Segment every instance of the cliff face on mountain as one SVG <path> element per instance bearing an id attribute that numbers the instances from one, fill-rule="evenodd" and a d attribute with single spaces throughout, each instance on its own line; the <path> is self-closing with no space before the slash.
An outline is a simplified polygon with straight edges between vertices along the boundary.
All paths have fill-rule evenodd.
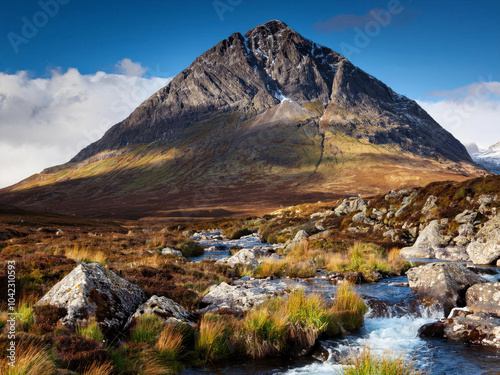
<path id="1" fill-rule="evenodd" d="M 85 148 L 67 164 L 51 168 L 0 192 L 0 201 L 30 207 L 96 216 L 186 215 L 193 211 L 226 214 L 262 211 L 276 206 L 349 194 L 370 194 L 402 186 L 419 185 L 438 179 L 462 179 L 484 173 L 473 161 L 463 145 L 441 127 L 414 101 L 396 93 L 380 81 L 361 70 L 335 51 L 308 40 L 280 21 L 271 21 L 248 31 L 245 35 L 235 33 L 204 53 L 169 83 L 140 105 L 128 118 L 112 127 L 101 139 Z"/>

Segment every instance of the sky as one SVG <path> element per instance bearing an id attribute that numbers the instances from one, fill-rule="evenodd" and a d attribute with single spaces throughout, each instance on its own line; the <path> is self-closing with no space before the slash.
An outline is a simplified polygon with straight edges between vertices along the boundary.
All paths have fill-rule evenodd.
<path id="1" fill-rule="evenodd" d="M 125 118 L 137 106 L 190 64 L 197 56 L 234 32 L 243 32 L 272 19 L 280 19 L 301 34 L 344 55 L 356 65 L 386 83 L 396 91 L 416 100 L 442 125 L 464 143 L 475 143 L 484 148 L 500 140 L 500 2 L 496 0 L 434 0 L 334 1 L 188 0 L 182 1 L 150 0 L 34 0 L 0 1 L 0 187 L 12 184 L 47 167 L 66 162 L 82 148 L 99 138 L 109 127 Z"/>

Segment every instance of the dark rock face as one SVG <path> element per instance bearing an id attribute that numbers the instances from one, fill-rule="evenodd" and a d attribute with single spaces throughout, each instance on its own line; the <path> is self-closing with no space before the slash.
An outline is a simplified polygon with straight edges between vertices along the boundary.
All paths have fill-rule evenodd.
<path id="1" fill-rule="evenodd" d="M 465 305 L 465 294 L 468 288 L 473 285 L 486 282 L 487 281 L 461 265 L 448 263 L 433 263 L 410 269 L 407 273 L 410 288 L 415 291 L 424 298 L 434 300 L 442 304 L 444 308 L 445 316 L 449 313 L 453 307 Z"/>
<path id="2" fill-rule="evenodd" d="M 82 161 L 102 151 L 119 149 L 128 145 L 158 142 L 171 142 L 182 138 L 183 130 L 190 126 L 208 124 L 223 113 L 240 113 L 242 121 L 260 114 L 282 102 L 286 98 L 296 103 L 317 102 L 327 106 L 321 125 L 376 144 L 394 144 L 409 152 L 422 156 L 468 162 L 472 161 L 464 146 L 434 121 L 416 102 L 396 93 L 381 82 L 353 65 L 338 53 L 304 38 L 281 21 L 271 21 L 253 28 L 244 35 L 235 33 L 204 53 L 167 85 L 144 102 L 126 119 L 109 130 L 102 139 L 87 147 L 73 158 L 72 162 Z"/>
<path id="3" fill-rule="evenodd" d="M 319 101 L 326 104 L 330 96 L 337 63 L 344 58 L 332 50 L 307 40 L 280 21 L 270 21 L 247 32 L 244 36 L 239 33 L 235 33 L 201 55 L 186 69 L 178 75 L 166 86 L 153 95 L 134 111 L 127 119 L 111 128 L 102 139 L 81 151 L 72 161 L 81 161 L 101 151 L 120 148 L 133 144 L 145 144 L 165 140 L 174 140 L 181 136 L 183 128 L 198 123 L 208 122 L 222 113 L 237 112 L 243 113 L 245 118 L 252 117 L 278 104 L 286 97 L 297 102 Z"/>

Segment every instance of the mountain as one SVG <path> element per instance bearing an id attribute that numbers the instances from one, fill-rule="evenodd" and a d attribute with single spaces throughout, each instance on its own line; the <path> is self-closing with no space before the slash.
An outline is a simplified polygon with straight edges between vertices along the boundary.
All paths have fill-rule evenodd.
<path id="1" fill-rule="evenodd" d="M 340 195 L 373 194 L 399 187 L 422 185 L 435 180 L 459 180 L 483 174 L 484 170 L 474 163 L 464 146 L 430 117 L 415 101 L 396 93 L 385 84 L 355 66 L 340 54 L 303 37 L 282 22 L 274 20 L 253 28 L 244 35 L 235 33 L 204 53 L 169 83 L 144 102 L 127 118 L 114 126 L 98 141 L 85 148 L 68 163 L 48 169 L 0 192 L 0 201 L 28 208 L 99 217 L 188 216 L 216 216 L 264 212 L 276 207 L 310 201 L 333 199 Z"/>
<path id="2" fill-rule="evenodd" d="M 487 150 L 481 150 L 476 147 L 476 150 L 473 150 L 474 152 L 469 151 L 474 161 L 496 174 L 500 174 L 500 141 L 494 145 L 490 146 Z"/>

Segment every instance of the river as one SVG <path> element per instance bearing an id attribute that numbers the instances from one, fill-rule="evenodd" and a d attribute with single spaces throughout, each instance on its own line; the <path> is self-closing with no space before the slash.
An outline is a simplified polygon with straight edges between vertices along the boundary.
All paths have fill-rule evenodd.
<path id="1" fill-rule="evenodd" d="M 403 355 L 416 362 L 420 369 L 427 371 L 429 375 L 460 374 L 483 375 L 500 375 L 500 350 L 450 343 L 442 339 L 427 339 L 418 337 L 418 329 L 423 325 L 437 320 L 443 317 L 442 309 L 438 305 L 423 306 L 407 285 L 407 280 L 405 276 L 385 279 L 377 283 L 355 286 L 369 307 L 364 325 L 358 332 L 348 335 L 341 339 L 321 341 L 321 345 L 328 354 L 328 359 L 315 357 L 295 359 L 241 360 L 229 360 L 212 366 L 194 367 L 185 370 L 181 373 L 188 375 L 202 374 L 233 375 L 249 374 L 320 375 L 341 374 L 341 368 L 337 359 L 348 355 L 349 351 L 355 351 L 367 346 L 374 352 L 382 354 L 388 351 Z M 286 279 L 280 280 L 293 284 L 299 283 L 307 290 L 321 293 L 327 299 L 334 295 L 336 287 L 322 277 L 303 280 L 294 280 Z M 500 275 L 487 276 L 492 281 L 500 280 Z"/>

